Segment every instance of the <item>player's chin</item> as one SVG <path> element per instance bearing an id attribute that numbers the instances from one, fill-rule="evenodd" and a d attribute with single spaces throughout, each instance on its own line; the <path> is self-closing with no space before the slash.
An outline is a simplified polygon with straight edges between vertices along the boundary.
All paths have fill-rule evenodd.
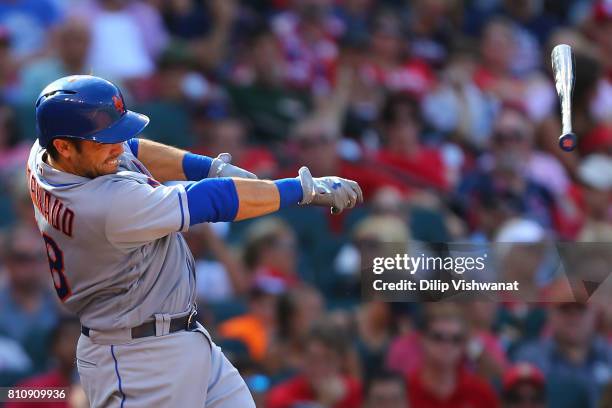
<path id="1" fill-rule="evenodd" d="M 119 165 L 119 164 L 118 160 L 110 160 L 106 162 L 105 163 L 103 167 L 99 169 L 99 170 L 101 174 L 99 175 L 104 175 L 117 173 Z"/>

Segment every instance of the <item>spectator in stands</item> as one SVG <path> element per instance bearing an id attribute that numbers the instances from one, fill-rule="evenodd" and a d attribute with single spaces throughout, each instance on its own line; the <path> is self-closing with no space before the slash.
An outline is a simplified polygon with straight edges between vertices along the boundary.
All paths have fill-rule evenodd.
<path id="1" fill-rule="evenodd" d="M 569 185 L 569 179 L 565 170 L 556 158 L 547 153 L 535 150 L 535 128 L 522 109 L 506 106 L 500 111 L 495 125 L 491 143 L 491 149 L 498 160 L 505 159 L 509 161 L 521 160 L 522 164 L 521 170 L 524 175 L 540 185 L 544 185 L 557 197 L 565 195 Z"/>
<path id="2" fill-rule="evenodd" d="M 514 71 L 518 74 L 523 74 L 528 71 L 539 67 L 540 63 L 539 52 L 539 46 L 545 43 L 554 29 L 559 26 L 560 22 L 543 7 L 542 3 L 535 0 L 529 0 L 518 2 L 508 0 L 504 0 L 502 7 L 501 14 L 510 18 L 517 26 L 517 40 L 519 52 L 518 57 L 513 63 Z"/>
<path id="3" fill-rule="evenodd" d="M 397 172 L 399 177 L 418 188 L 435 188 L 443 190 L 449 188 L 447 169 L 440 150 L 424 146 L 419 139 L 423 126 L 419 103 L 414 98 L 399 94 L 394 94 L 387 99 L 380 116 L 383 147 L 376 156 L 376 160 L 380 165 Z"/>
<path id="4" fill-rule="evenodd" d="M 425 0 L 417 0 L 411 4 L 402 25 L 407 28 L 411 54 L 437 68 L 442 67 L 446 62 L 455 37 L 459 35 L 458 31 L 463 3 L 451 1 Z"/>
<path id="5" fill-rule="evenodd" d="M 391 93 L 406 93 L 419 98 L 434 88 L 436 78 L 429 65 L 422 60 L 415 58 L 406 58 L 400 22 L 394 12 L 384 11 L 376 16 L 373 23 L 369 45 L 369 59 L 361 69 L 361 75 L 365 75 L 369 82 L 381 87 Z"/>
<path id="6" fill-rule="evenodd" d="M 0 104 L 0 174 L 8 179 L 17 167 L 21 171 L 30 149 L 29 143 L 22 140 L 20 130 L 17 121 L 16 112 L 10 105 Z M 3 184 L 1 180 L 0 184 Z"/>
<path id="7" fill-rule="evenodd" d="M 186 41 L 189 47 L 194 53 L 197 58 L 199 66 L 209 72 L 216 70 L 225 60 L 230 49 L 232 29 L 239 15 L 239 3 L 234 0 L 214 0 L 206 3 L 181 0 L 176 1 L 163 1 L 160 6 L 164 21 L 171 35 L 182 41 Z"/>
<path id="8" fill-rule="evenodd" d="M 285 60 L 283 77 L 286 86 L 310 91 L 316 97 L 322 97 L 331 91 L 333 80 L 333 71 L 337 60 L 338 52 L 336 41 L 341 33 L 341 23 L 332 13 L 332 0 L 301 0 L 303 1 L 289 1 L 289 8 L 285 11 L 274 16 L 271 22 L 272 28 L 281 46 Z"/>
<path id="9" fill-rule="evenodd" d="M 310 109 L 311 101 L 310 94 L 306 91 L 283 86 L 285 67 L 286 63 L 281 49 L 273 32 L 265 27 L 254 32 L 247 40 L 246 46 L 231 74 L 231 83 L 226 86 L 233 104 L 240 115 L 251 122 L 254 136 L 256 141 L 269 143 L 287 140 L 293 122 L 304 117 Z"/>
<path id="10" fill-rule="evenodd" d="M 268 390 L 270 389 L 271 381 L 270 377 L 265 374 L 263 368 L 259 365 L 247 360 L 240 361 L 231 360 L 233 364 L 240 373 L 250 391 L 255 403 L 255 407 L 265 407 L 265 401 Z M 224 353 L 227 353 L 226 349 L 224 349 Z"/>
<path id="11" fill-rule="evenodd" d="M 76 373 L 76 364 L 92 364 L 92 362 L 76 362 L 74 357 L 76 353 L 77 342 L 80 335 L 80 324 L 77 318 L 62 318 L 58 322 L 52 333 L 50 338 L 49 353 L 52 359 L 52 368 L 45 373 L 28 378 L 17 384 L 16 387 L 28 389 L 37 389 L 68 388 L 73 384 Z M 6 408 L 24 408 L 39 407 L 39 402 L 13 402 L 5 405 Z M 68 400 L 52 402 L 45 403 L 45 406 L 52 408 L 69 408 Z"/>
<path id="12" fill-rule="evenodd" d="M 281 175 L 294 174 L 298 166 L 304 165 L 308 167 L 314 176 L 323 176 L 329 174 L 337 174 L 341 177 L 349 178 L 358 182 L 362 189 L 366 200 L 372 197 L 378 189 L 387 186 L 392 186 L 403 192 L 409 191 L 407 184 L 385 171 L 376 166 L 365 166 L 359 163 L 342 159 L 337 152 L 337 144 L 340 136 L 338 126 L 329 118 L 319 115 L 315 115 L 300 121 L 293 132 L 293 139 L 296 157 L 296 164 L 281 172 Z"/>
<path id="13" fill-rule="evenodd" d="M 12 43 L 11 34 L 7 28 L 1 25 L 0 26 L 0 103 L 14 102 L 17 98 L 18 85 L 15 72 L 18 67 L 18 65 L 11 52 L 11 45 Z"/>
<path id="14" fill-rule="evenodd" d="M 91 28 L 91 45 L 88 64 L 95 73 L 108 79 L 121 80 L 145 78 L 149 76 L 154 72 L 155 66 L 154 61 L 168 43 L 168 36 L 157 9 L 142 1 L 127 2 L 120 0 L 89 0 L 72 9 L 70 14 L 83 18 Z"/>
<path id="15" fill-rule="evenodd" d="M 594 116 L 601 120 L 606 120 L 610 114 L 610 98 L 612 94 L 612 80 L 611 76 L 612 68 L 612 59 L 611 55 L 612 47 L 612 42 L 609 35 L 612 31 L 612 12 L 609 3 L 605 0 L 598 0 L 593 3 L 593 8 L 590 17 L 586 23 L 584 29 L 587 35 L 593 40 L 593 44 L 598 50 L 598 57 L 602 65 L 603 73 L 603 78 L 593 78 L 599 80 L 597 96 L 599 100 L 598 106 L 593 106 Z"/>
<path id="16" fill-rule="evenodd" d="M 411 236 L 405 221 L 401 216 L 389 214 L 376 214 L 362 219 L 355 225 L 352 235 L 352 242 L 343 246 L 335 260 L 334 264 L 336 274 L 334 283 L 336 296 L 350 299 L 357 303 L 361 300 L 362 284 L 373 275 L 367 272 L 375 257 L 386 256 L 393 257 L 396 253 L 406 253 Z M 378 354 L 387 346 L 391 328 L 379 323 L 377 318 L 390 322 L 389 312 L 384 305 L 374 304 L 370 306 L 366 303 L 359 313 L 363 312 L 362 318 L 366 318 L 359 330 L 372 331 L 372 338 L 365 339 L 361 345 L 364 356 L 372 353 L 375 360 L 379 358 Z"/>
<path id="17" fill-rule="evenodd" d="M 32 361 L 23 348 L 18 342 L 10 338 L 0 335 L 0 386 L 5 387 L 14 385 L 18 380 L 28 375 L 32 369 Z"/>
<path id="18" fill-rule="evenodd" d="M 521 363 L 512 367 L 504 374 L 502 396 L 502 408 L 547 408 L 546 389 L 546 380 L 543 373 L 536 367 L 527 363 Z"/>
<path id="19" fill-rule="evenodd" d="M 194 58 L 185 49 L 172 48 L 162 53 L 157 61 L 157 71 L 149 89 L 150 95 L 134 108 L 138 111 L 147 115 L 152 119 L 145 132 L 146 137 L 160 142 L 183 148 L 190 148 L 194 143 L 194 137 L 191 131 L 191 118 L 189 114 L 190 110 L 201 101 L 197 101 L 200 97 L 204 99 L 204 94 L 212 92 L 210 84 L 206 83 L 204 78 L 197 74 L 192 77 Z M 195 94 L 204 93 L 193 99 L 190 95 L 191 91 Z M 195 83 L 189 83 L 190 78 L 195 79 Z"/>
<path id="20" fill-rule="evenodd" d="M 247 293 L 251 286 L 247 269 L 236 252 L 229 247 L 225 241 L 228 230 L 228 225 L 223 223 L 194 225 L 184 236 L 191 250 L 195 260 L 195 268 L 197 279 L 197 291 L 198 299 L 207 302 L 227 301 Z"/>
<path id="21" fill-rule="evenodd" d="M 466 323 L 460 315 L 451 311 L 444 311 L 427 316 L 424 325 L 422 339 L 423 361 L 421 367 L 408 376 L 408 392 L 411 408 L 452 408 L 467 405 L 476 408 L 494 408 L 499 406 L 499 401 L 492 388 L 486 382 L 470 373 L 462 367 L 462 361 L 465 356 L 465 350 L 468 332 Z"/>
<path id="22" fill-rule="evenodd" d="M 489 242 L 494 240 L 501 226 L 511 219 L 518 216 L 522 211 L 522 202 L 521 198 L 514 195 L 503 192 L 498 193 L 477 195 L 470 201 L 471 211 L 468 208 L 469 213 L 467 221 L 470 228 L 472 229 L 471 240 L 476 243 L 482 243 Z"/>
<path id="23" fill-rule="evenodd" d="M 336 4 L 334 10 L 334 15 L 342 22 L 342 39 L 346 41 L 363 41 L 369 36 L 369 20 L 374 9 L 375 1 L 371 0 L 348 0 L 341 3 Z"/>
<path id="24" fill-rule="evenodd" d="M 474 371 L 483 377 L 498 380 L 500 374 L 507 364 L 505 353 L 492 332 L 492 307 L 495 303 L 488 307 L 486 302 L 474 302 L 463 304 L 463 310 L 469 330 L 466 342 L 466 355 L 462 362 L 462 367 Z M 411 327 L 407 330 L 392 340 L 386 359 L 386 365 L 389 369 L 409 375 L 424 365 L 423 358 L 424 354 L 423 347 L 422 333 Z M 444 313 L 448 313 L 448 307 L 453 308 L 459 306 L 451 303 L 426 303 L 422 312 L 425 317 Z"/>
<path id="25" fill-rule="evenodd" d="M 454 142 L 466 147 L 467 153 L 471 151 L 479 152 L 486 149 L 497 110 L 497 102 L 477 86 L 474 80 L 474 75 L 478 61 L 474 51 L 468 43 L 464 44 L 459 43 L 446 65 L 439 75 L 439 85 L 425 95 L 422 101 L 423 116 L 428 125 Z"/>
<path id="26" fill-rule="evenodd" d="M 8 2 L 2 2 L 0 6 L 0 26 L 5 27 L 10 34 L 12 54 L 19 64 L 26 62 L 30 59 L 44 53 L 47 42 L 47 35 L 49 30 L 61 20 L 62 16 L 55 1 L 49 0 L 16 0 Z"/>
<path id="27" fill-rule="evenodd" d="M 496 122 L 491 140 L 491 153 L 482 155 L 479 159 L 476 169 L 462 179 L 458 189 L 462 200 L 472 201 L 482 197 L 500 195 L 513 198 L 517 212 L 540 223 L 544 227 L 551 228 L 563 226 L 556 212 L 555 195 L 550 191 L 562 192 L 567 186 L 567 177 L 563 169 L 556 160 L 549 156 L 543 156 L 533 150 L 533 133 L 532 125 L 521 110 L 507 105 L 500 113 Z"/>
<path id="28" fill-rule="evenodd" d="M 587 387 L 591 402 L 590 407 L 595 407 L 595 403 L 599 398 L 602 388 L 612 376 L 612 349 L 609 343 L 595 333 L 596 310 L 592 305 L 581 303 L 560 303 L 550 307 L 549 313 L 550 337 L 526 344 L 518 350 L 515 356 L 515 361 L 526 361 L 534 364 L 542 370 L 548 379 L 566 378 L 573 383 Z M 554 392 L 561 392 L 564 388 L 560 388 Z"/>
<path id="29" fill-rule="evenodd" d="M 392 311 L 390 303 L 374 300 L 367 302 L 363 302 L 358 307 L 355 313 L 356 327 L 357 334 L 355 342 L 355 347 L 358 354 L 363 372 L 366 377 L 371 373 L 382 370 L 385 365 L 385 357 L 394 332 L 394 328 Z"/>
<path id="30" fill-rule="evenodd" d="M 4 178 L 6 183 L 6 188 L 8 193 L 5 197 L 9 200 L 12 205 L 11 209 L 0 214 L 0 222 L 6 222 L 6 225 L 14 226 L 19 228 L 24 227 L 29 228 L 36 232 L 36 220 L 33 216 L 33 210 L 31 196 L 30 186 L 24 182 L 22 162 L 23 164 L 27 157 L 27 143 L 21 143 L 18 149 L 13 149 L 14 155 L 12 160 L 15 164 L 14 167 L 10 168 L 10 172 L 4 174 L 0 173 L 0 178 Z"/>
<path id="31" fill-rule="evenodd" d="M 87 65 L 87 60 L 91 39 L 90 27 L 80 18 L 71 18 L 57 27 L 52 37 L 55 53 L 46 58 L 41 59 L 23 67 L 20 73 L 20 102 L 30 108 L 45 86 L 58 78 L 70 75 L 91 73 L 91 68 Z"/>
<path id="32" fill-rule="evenodd" d="M 405 379 L 400 375 L 396 373 L 387 371 L 380 371 L 371 375 L 369 379 L 365 384 L 364 397 L 364 403 L 363 408 L 410 408 L 406 392 Z"/>
<path id="33" fill-rule="evenodd" d="M 290 408 L 299 403 L 318 404 L 325 407 L 336 408 L 348 408 L 359 407 L 361 403 L 361 385 L 356 379 L 344 375 L 341 371 L 342 360 L 349 350 L 349 343 L 346 334 L 333 325 L 327 324 L 322 324 L 313 327 L 306 340 L 305 365 L 297 376 L 274 387 L 270 390 L 267 401 L 267 408 Z"/>
<path id="34" fill-rule="evenodd" d="M 581 183 L 586 215 L 583 226 L 578 236 L 578 240 L 585 242 L 609 242 L 612 235 L 612 219 L 610 215 L 611 202 L 610 195 L 612 192 L 612 159 L 610 156 L 601 154 L 593 154 L 583 159 L 578 169 L 578 176 Z"/>
<path id="35" fill-rule="evenodd" d="M 518 217 L 507 220 L 500 225 L 493 241 L 497 243 L 495 256 L 499 258 L 499 266 L 497 272 L 499 279 L 508 282 L 517 281 L 521 289 L 521 296 L 513 297 L 504 300 L 515 302 L 525 301 L 529 302 L 550 301 L 552 278 L 551 273 L 546 267 L 549 238 L 542 226 L 532 220 Z M 573 298 L 563 297 L 559 299 L 555 296 L 564 296 L 563 292 L 555 295 L 554 300 L 568 300 Z"/>
<path id="36" fill-rule="evenodd" d="M 229 52 L 233 50 L 235 37 L 240 33 L 240 16 L 248 13 L 241 13 L 241 3 L 234 0 L 215 0 L 204 3 L 191 1 L 180 1 L 165 1 L 160 5 L 167 28 L 177 41 L 175 45 L 184 43 L 197 59 L 197 64 L 200 69 L 208 73 L 215 73 L 233 55 Z"/>
<path id="37" fill-rule="evenodd" d="M 521 107 L 531 120 L 540 121 L 550 114 L 556 102 L 556 94 L 549 81 L 535 70 L 521 76 L 514 75 L 514 63 L 521 58 L 520 53 L 520 39 L 515 27 L 511 21 L 504 19 L 492 19 L 486 24 L 481 44 L 481 63 L 474 75 L 474 80 L 481 90 L 489 94 L 504 103 L 515 104 Z"/>
<path id="38" fill-rule="evenodd" d="M 464 303 L 464 314 L 467 320 L 469 328 L 469 338 L 467 346 L 467 355 L 476 372 L 480 377 L 489 379 L 491 382 L 500 379 L 505 370 L 508 365 L 508 361 L 502 340 L 494 331 L 494 326 L 497 315 L 497 303 L 493 301 L 475 300 Z"/>
<path id="39" fill-rule="evenodd" d="M 218 334 L 223 338 L 241 341 L 247 348 L 251 359 L 256 362 L 261 362 L 267 354 L 272 336 L 276 332 L 277 322 L 276 311 L 277 295 L 266 292 L 264 288 L 254 287 L 249 291 L 248 298 L 248 309 L 245 314 L 231 318 L 225 321 L 218 326 Z"/>
<path id="40" fill-rule="evenodd" d="M 0 290 L 0 332 L 28 347 L 28 341 L 44 341 L 56 323 L 57 315 L 54 299 L 48 291 L 49 275 L 43 242 L 37 231 L 22 225 L 17 225 L 6 237 L 5 243 L 4 260 L 8 274 L 7 285 Z M 44 359 L 44 350 L 27 350 L 33 358 L 40 358 L 40 355 L 31 355 L 32 351 L 43 354 L 42 359 Z M 44 362 L 39 359 L 35 362 L 39 364 Z"/>
<path id="41" fill-rule="evenodd" d="M 271 293 L 282 293 L 297 285 L 300 280 L 296 270 L 297 247 L 295 234 L 289 226 L 279 218 L 272 218 L 268 217 L 252 224 L 246 233 L 244 255 L 244 261 L 252 276 L 253 285 L 262 288 Z"/>
<path id="42" fill-rule="evenodd" d="M 232 157 L 232 163 L 242 168 L 244 168 L 256 174 L 260 178 L 271 178 L 273 174 L 277 171 L 277 164 L 275 158 L 268 149 L 261 147 L 249 146 L 247 138 L 247 130 L 244 122 L 235 117 L 227 117 L 211 121 L 205 132 L 196 142 L 197 144 L 192 151 L 214 157 L 221 153 L 230 153 Z"/>
<path id="43" fill-rule="evenodd" d="M 325 304 L 322 295 L 315 287 L 305 284 L 301 284 L 280 296 L 277 309 L 278 323 L 278 331 L 272 342 L 269 353 L 266 359 L 266 365 L 270 373 L 276 376 L 292 375 L 307 363 L 305 359 L 305 341 L 310 331 L 317 321 L 323 316 Z"/>

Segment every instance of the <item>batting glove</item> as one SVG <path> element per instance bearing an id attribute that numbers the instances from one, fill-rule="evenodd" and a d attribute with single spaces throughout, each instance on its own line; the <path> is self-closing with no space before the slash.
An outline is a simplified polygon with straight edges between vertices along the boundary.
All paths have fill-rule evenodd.
<path id="1" fill-rule="evenodd" d="M 299 205 L 310 205 L 330 207 L 333 214 L 339 214 L 345 209 L 352 208 L 358 203 L 363 203 L 363 194 L 361 189 L 357 183 L 353 181 L 333 176 L 329 177 L 313 178 L 307 166 L 299 169 L 299 178 L 303 192 L 303 198 Z"/>
<path id="2" fill-rule="evenodd" d="M 221 153 L 212 161 L 210 169 L 208 175 L 209 178 L 230 177 L 244 178 L 253 179 L 257 179 L 256 175 L 250 172 L 239 167 L 235 166 L 231 164 L 232 157 L 230 153 Z"/>

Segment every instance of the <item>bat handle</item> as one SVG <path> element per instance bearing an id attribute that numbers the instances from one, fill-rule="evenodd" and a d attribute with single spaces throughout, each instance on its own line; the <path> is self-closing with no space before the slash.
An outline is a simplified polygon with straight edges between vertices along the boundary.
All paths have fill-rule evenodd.
<path id="1" fill-rule="evenodd" d="M 561 104 L 562 126 L 562 134 L 559 138 L 559 145 L 561 149 L 567 152 L 571 152 L 576 148 L 577 144 L 577 136 L 573 133 L 572 129 L 571 106 L 570 93 L 565 93 L 562 97 Z"/>
<path id="2" fill-rule="evenodd" d="M 562 134 L 567 134 L 572 133 L 572 126 L 571 109 L 569 109 L 569 104 L 568 106 L 569 101 L 567 101 L 568 103 L 563 104 L 562 109 Z"/>

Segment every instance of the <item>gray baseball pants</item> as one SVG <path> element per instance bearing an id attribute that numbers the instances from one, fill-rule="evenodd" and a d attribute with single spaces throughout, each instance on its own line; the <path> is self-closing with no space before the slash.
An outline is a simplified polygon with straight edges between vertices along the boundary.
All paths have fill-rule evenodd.
<path id="1" fill-rule="evenodd" d="M 255 403 L 245 383 L 237 371 L 214 343 L 205 329 L 199 324 L 191 331 L 180 331 L 163 335 L 133 339 L 127 330 L 108 332 L 90 332 L 90 337 L 81 334 L 77 347 L 77 366 L 82 385 L 92 408 L 161 408 L 165 407 L 206 408 L 255 408 Z"/>

